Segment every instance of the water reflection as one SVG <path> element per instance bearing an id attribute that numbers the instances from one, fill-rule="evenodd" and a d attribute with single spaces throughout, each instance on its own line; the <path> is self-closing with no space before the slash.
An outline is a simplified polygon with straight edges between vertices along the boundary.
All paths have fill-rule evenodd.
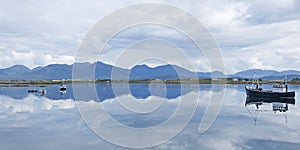
<path id="1" fill-rule="evenodd" d="M 212 92 L 212 85 L 201 85 L 197 88 L 193 85 L 183 85 L 183 87 L 175 84 L 167 85 L 159 85 L 131 84 L 129 90 L 121 84 L 115 85 L 119 88 L 116 93 L 112 92 L 111 84 L 100 84 L 96 85 L 101 101 L 96 101 L 88 100 L 89 95 L 85 95 L 87 101 L 78 101 L 86 106 L 86 109 L 92 112 L 100 108 L 106 108 L 107 112 L 112 116 L 114 120 L 126 126 L 134 128 L 145 128 L 155 126 L 167 120 L 174 112 L 182 99 L 190 100 L 190 96 L 199 97 L 200 101 L 197 109 L 192 119 L 184 130 L 174 138 L 161 145 L 149 148 L 150 149 L 251 149 L 272 149 L 276 148 L 289 149 L 296 149 L 300 147 L 300 106 L 299 97 L 300 89 L 300 85 L 292 85 L 291 89 L 296 91 L 296 99 L 291 99 L 283 101 L 279 99 L 269 99 L 249 98 L 245 99 L 245 91 L 243 85 L 217 85 Z M 114 145 L 98 137 L 90 130 L 82 119 L 73 100 L 72 86 L 68 83 L 67 88 L 67 92 L 63 94 L 59 92 L 59 85 L 49 85 L 44 88 L 48 91 L 44 96 L 40 96 L 39 93 L 28 93 L 27 89 L 40 89 L 40 87 L 0 87 L 0 145 L 2 150 L 37 149 L 60 149 L 63 144 L 65 150 L 74 150 L 87 149 L 91 150 L 104 149 L 125 149 L 125 148 Z M 223 106 L 218 118 L 211 128 L 203 134 L 198 134 L 198 128 L 209 101 L 210 95 L 219 93 L 225 87 L 227 87 Z M 127 101 L 131 99 L 141 102 L 149 102 L 161 99 L 165 103 L 155 111 L 151 113 L 143 113 L 139 114 L 128 111 L 122 107 L 118 101 Z M 112 135 L 116 135 L 120 134 L 116 127 L 105 121 L 105 116 L 96 112 L 91 114 L 92 117 L 97 116 L 104 121 L 102 125 L 107 126 L 107 132 Z M 254 116 L 257 111 L 257 125 L 254 126 L 252 118 L 247 109 L 249 109 Z M 129 142 L 134 142 L 133 138 L 144 138 L 142 137 L 132 137 L 132 133 L 125 134 Z M 163 135 L 173 131 L 171 130 L 164 130 L 154 134 Z M 85 84 L 81 85 L 88 88 L 91 85 Z M 178 123 L 171 124 L 175 126 Z M 185 117 L 184 113 L 181 117 Z"/>
<path id="2" fill-rule="evenodd" d="M 209 85 L 201 85 L 199 90 L 198 85 L 188 84 L 114 84 L 114 86 L 111 84 L 96 84 L 96 90 L 98 95 L 93 95 L 96 97 L 86 97 L 86 100 L 94 99 L 98 99 L 102 101 L 124 95 L 131 95 L 138 99 L 145 99 L 151 96 L 157 96 L 169 99 L 173 99 L 191 92 L 193 91 L 206 90 L 210 89 Z M 37 86 L 21 87 L 2 87 L 0 90 L 0 95 L 4 95 L 9 96 L 16 99 L 23 99 L 29 95 L 44 96 L 50 99 L 56 100 L 63 99 L 74 99 L 72 84 L 67 84 L 66 90 L 60 90 L 60 85 L 48 85 L 42 88 Z M 87 90 L 86 93 L 92 88 L 91 84 L 81 84 L 78 86 L 84 87 L 85 90 Z M 43 90 L 47 92 L 40 92 L 38 91 Z M 30 92 L 35 91 L 37 92 Z M 125 88 L 128 87 L 130 88 Z"/>
<path id="3" fill-rule="evenodd" d="M 275 113 L 282 113 L 285 119 L 286 124 L 288 122 L 287 117 L 287 112 L 289 109 L 289 105 L 295 105 L 295 98 L 266 98 L 251 96 L 247 96 L 245 104 L 245 106 L 250 115 L 253 119 L 256 125 L 258 118 L 259 113 L 268 112 L 272 111 Z"/>
<path id="4" fill-rule="evenodd" d="M 65 90 L 62 91 L 61 89 L 60 94 L 62 95 L 66 95 L 67 91 Z"/>
<path id="5" fill-rule="evenodd" d="M 295 98 L 268 98 L 254 97 L 248 96 L 246 99 L 246 104 L 245 102 L 246 107 L 248 105 L 260 103 L 277 103 L 275 102 L 280 103 L 293 104 L 294 106 L 295 102 Z"/>

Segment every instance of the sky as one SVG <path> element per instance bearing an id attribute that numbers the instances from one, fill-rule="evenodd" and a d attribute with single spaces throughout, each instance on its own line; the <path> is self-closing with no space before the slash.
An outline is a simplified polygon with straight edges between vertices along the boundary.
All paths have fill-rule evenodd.
<path id="1" fill-rule="evenodd" d="M 18 64 L 22 64 L 30 68 L 56 63 L 63 64 L 70 64 L 74 63 L 78 48 L 85 36 L 92 27 L 105 16 L 119 9 L 136 4 L 147 3 L 156 3 L 169 4 L 177 7 L 196 17 L 210 32 L 218 44 L 223 57 L 226 73 L 233 73 L 249 69 L 272 69 L 280 71 L 285 70 L 299 70 L 300 60 L 300 2 L 296 0 L 277 0 L 273 1 L 261 0 L 242 1 L 236 0 L 213 0 L 209 1 L 189 0 L 184 1 L 174 0 L 158 0 L 134 1 L 112 0 L 113 1 L 93 0 L 87 2 L 82 0 L 66 0 L 40 1 L 28 0 L 24 1 L 10 0 L 1 0 L 0 5 L 0 68 L 6 68 Z M 134 40 L 144 40 L 147 38 L 157 38 L 166 41 L 171 41 L 184 46 L 184 53 L 190 57 L 190 61 L 194 63 L 197 71 L 210 71 L 205 58 L 201 53 L 194 54 L 195 50 L 190 45 L 178 32 L 166 27 L 150 25 L 141 25 L 134 28 L 129 28 L 115 37 L 103 52 L 99 60 L 111 64 L 116 64 L 116 60 L 122 52 L 122 48 L 129 48 L 128 53 L 138 49 L 140 53 L 129 53 L 133 61 L 137 54 L 148 54 L 149 52 L 156 51 L 167 60 L 163 63 L 170 63 L 185 67 L 186 59 L 178 59 L 175 55 L 170 55 L 175 47 L 163 42 L 157 42 L 157 44 L 146 42 L 135 45 L 127 45 Z M 150 66 L 160 65 L 162 60 L 143 60 L 135 63 L 146 63 Z M 121 62 L 117 63 L 120 67 L 130 68 L 134 63 L 129 63 L 124 56 Z M 164 9 L 159 12 L 164 14 Z"/>

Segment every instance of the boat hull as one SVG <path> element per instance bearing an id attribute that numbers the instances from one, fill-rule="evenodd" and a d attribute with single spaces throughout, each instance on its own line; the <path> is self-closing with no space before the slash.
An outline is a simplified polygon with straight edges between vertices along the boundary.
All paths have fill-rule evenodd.
<path id="1" fill-rule="evenodd" d="M 67 89 L 65 88 L 60 88 L 60 91 L 65 91 Z"/>
<path id="2" fill-rule="evenodd" d="M 66 85 L 61 85 L 60 87 L 60 91 L 66 91 L 67 89 Z"/>
<path id="3" fill-rule="evenodd" d="M 245 87 L 247 96 L 261 97 L 264 98 L 282 98 L 291 97 L 295 97 L 295 93 L 294 91 L 292 92 L 274 92 L 264 91 L 256 90 Z"/>

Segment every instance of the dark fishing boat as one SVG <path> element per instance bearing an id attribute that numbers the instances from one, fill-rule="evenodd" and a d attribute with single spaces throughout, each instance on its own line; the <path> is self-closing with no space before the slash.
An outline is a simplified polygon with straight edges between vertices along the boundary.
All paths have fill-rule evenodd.
<path id="1" fill-rule="evenodd" d="M 295 97 L 295 91 L 289 91 L 291 92 L 285 91 L 279 91 L 267 90 L 263 90 L 260 88 L 252 88 L 247 86 L 245 87 L 246 91 L 246 94 L 249 96 L 259 97 L 268 98 L 284 98 Z"/>
<path id="2" fill-rule="evenodd" d="M 260 86 L 258 82 L 258 80 L 253 77 L 252 87 L 246 85 L 245 88 L 247 96 L 257 97 L 266 98 L 291 98 L 295 97 L 295 91 L 288 91 L 288 89 L 287 78 L 284 83 L 280 83 L 273 85 L 273 88 L 268 90 L 263 90 Z"/>

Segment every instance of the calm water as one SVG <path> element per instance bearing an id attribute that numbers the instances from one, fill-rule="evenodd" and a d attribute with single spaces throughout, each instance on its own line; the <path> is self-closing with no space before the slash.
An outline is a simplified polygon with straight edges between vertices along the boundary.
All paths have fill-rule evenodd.
<path id="1" fill-rule="evenodd" d="M 260 105 L 258 111 L 256 105 L 249 105 L 245 106 L 246 97 L 243 85 L 200 85 L 200 88 L 196 85 L 160 84 L 130 84 L 129 86 L 124 84 L 96 84 L 96 90 L 98 95 L 91 95 L 89 91 L 91 85 L 87 84 L 80 84 L 88 91 L 82 91 L 83 95 L 75 103 L 72 85 L 68 85 L 66 93 L 59 93 L 59 85 L 48 85 L 45 87 L 0 87 L 0 144 L 1 150 L 38 149 L 62 149 L 66 150 L 97 149 L 126 149 L 126 148 L 114 145 L 96 135 L 87 125 L 80 115 L 78 105 L 83 106 L 97 119 L 103 119 L 102 114 L 92 112 L 99 107 L 105 109 L 108 114 L 118 123 L 128 127 L 142 129 L 160 125 L 170 118 L 177 110 L 178 106 L 183 101 L 191 101 L 185 105 L 193 105 L 198 104 L 196 110 L 188 124 L 177 136 L 157 146 L 151 147 L 148 149 L 298 149 L 300 146 L 300 114 L 299 101 L 300 85 L 291 85 L 289 90 L 295 90 L 296 94 L 295 105 L 288 104 L 288 112 L 278 112 L 274 113 L 272 109 L 272 103 L 264 103 Z M 224 100 L 219 114 L 213 125 L 205 132 L 201 134 L 198 131 L 199 125 L 209 104 L 223 100 L 219 99 L 210 99 L 211 95 L 222 93 L 226 88 Z M 123 133 L 114 126 L 105 121 L 98 121 L 108 128 L 104 131 L 112 135 L 121 135 L 127 138 L 129 142 L 133 143 L 138 139 L 147 137 L 135 137 L 135 134 Z M 141 106 L 145 105 L 150 111 L 152 106 L 159 104 L 159 107 L 154 107 L 153 111 L 136 113 L 121 105 L 120 102 L 127 102 L 131 100 L 139 102 Z M 44 96 L 39 93 L 28 93 L 28 89 L 46 89 L 47 93 Z M 161 137 L 173 130 L 167 131 L 163 131 L 153 133 L 153 139 Z M 176 120 L 171 126 L 177 126 Z M 185 107 L 187 113 L 190 106 Z M 145 109 L 134 108 L 142 111 Z M 263 85 L 267 88 L 271 85 Z M 186 117 L 184 113 L 180 117 Z"/>

